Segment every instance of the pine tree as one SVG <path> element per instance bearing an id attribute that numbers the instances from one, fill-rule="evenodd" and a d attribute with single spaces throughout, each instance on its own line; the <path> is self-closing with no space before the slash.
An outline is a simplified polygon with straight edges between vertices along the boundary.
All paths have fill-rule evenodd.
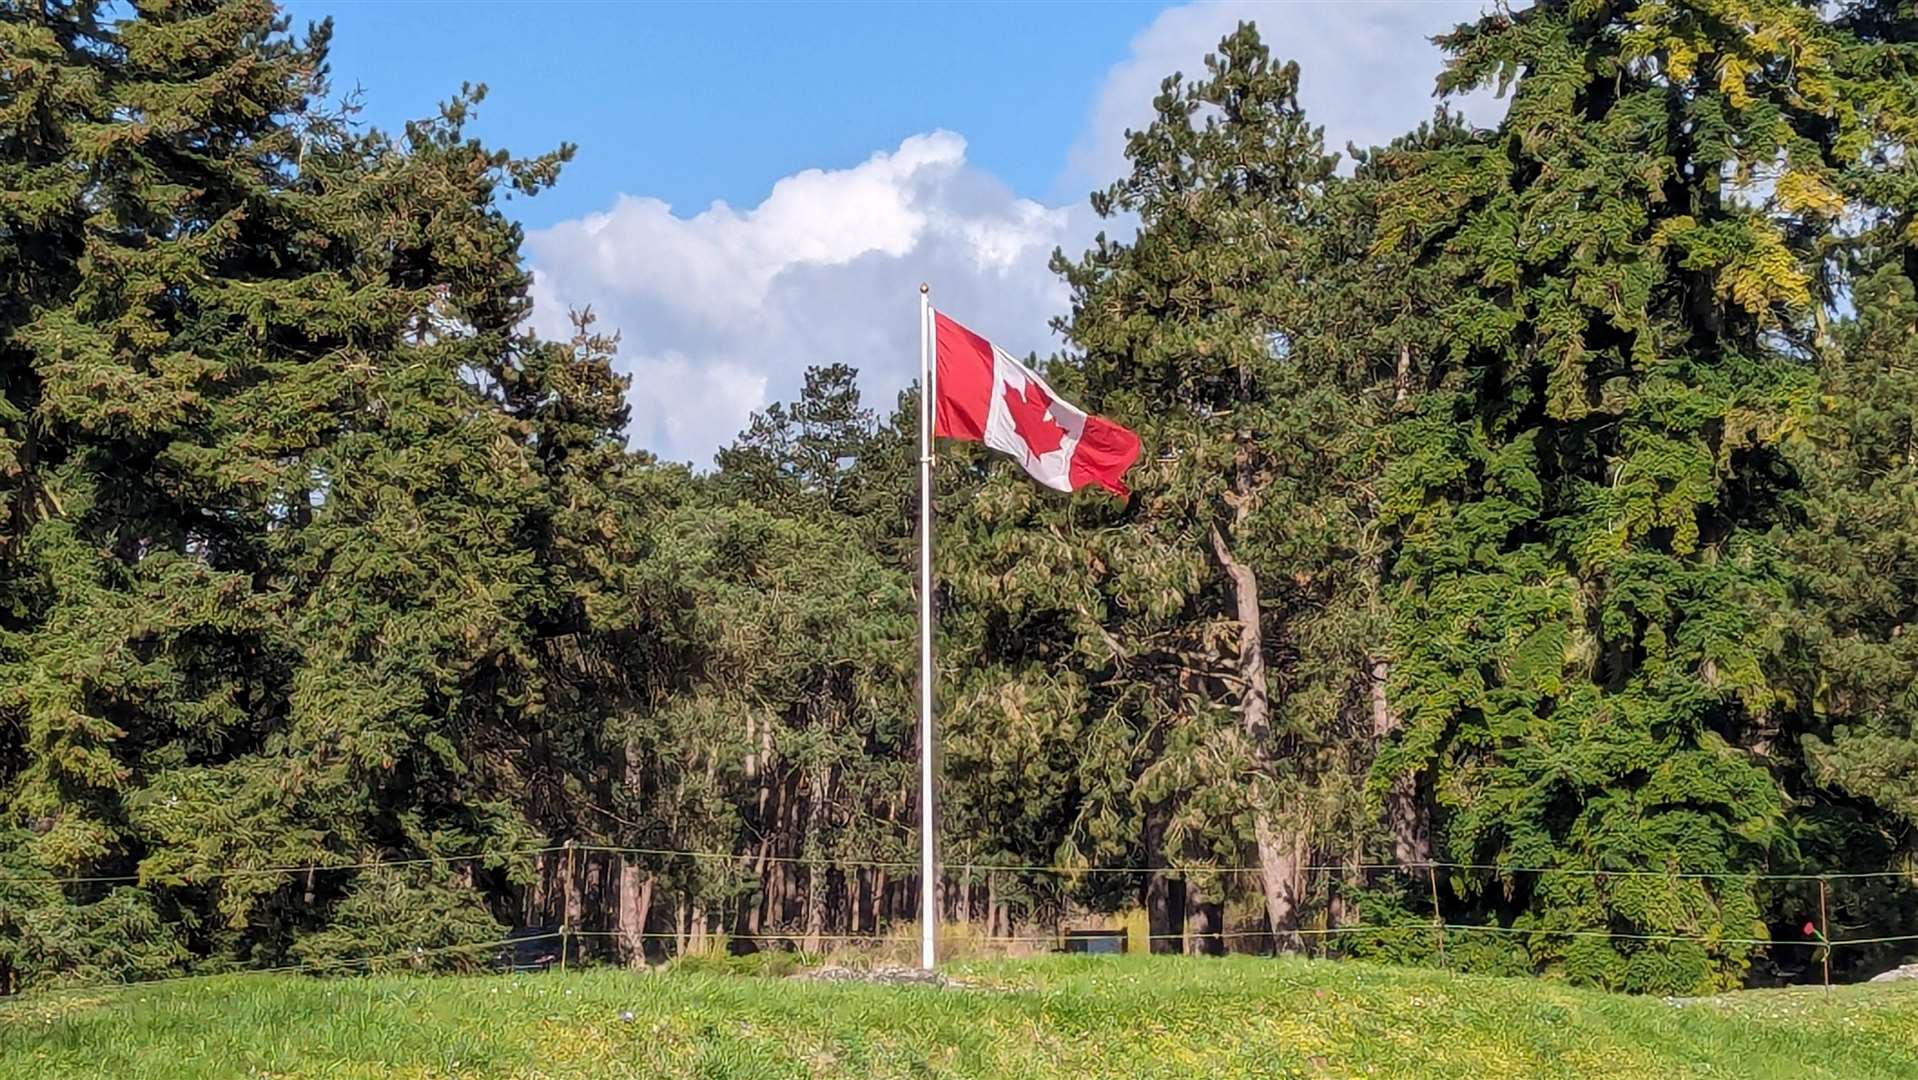
<path id="1" fill-rule="evenodd" d="M 789 407 L 776 403 L 752 417 L 749 426 L 732 446 L 721 450 L 716 459 L 722 485 L 745 497 L 770 505 L 783 501 L 816 507 L 816 512 L 851 516 L 858 494 L 852 489 L 858 477 L 849 466 L 878 432 L 873 412 L 861 405 L 856 369 L 844 364 L 808 368 L 800 397 Z"/>
<path id="2" fill-rule="evenodd" d="M 1778 748 L 1798 797 L 1793 826 L 1802 867 L 1814 871 L 1834 866 L 1886 866 L 1911 860 L 1918 810 L 1918 642 L 1913 641 L 1918 596 L 1918 364 L 1914 364 L 1913 332 L 1918 316 L 1912 282 L 1896 259 L 1861 282 L 1854 294 L 1856 314 L 1835 327 L 1833 347 L 1824 352 L 1817 440 L 1796 456 L 1807 485 L 1803 520 L 1788 534 L 1794 586 L 1782 607 L 1794 664 L 1783 681 L 1798 709 L 1799 745 Z M 1841 921 L 1871 926 L 1871 937 L 1909 933 L 1918 915 L 1911 893 L 1876 879 L 1839 880 L 1832 892 Z M 1895 945 L 1889 950 L 1843 949 L 1834 957 L 1840 972 L 1898 958 Z M 1808 886 L 1796 898 L 1801 910 L 1810 910 Z"/>
<path id="3" fill-rule="evenodd" d="M 667 649 L 661 668 L 679 679 L 659 697 L 656 712 L 636 726 L 655 801 L 638 809 L 668 823 L 662 845 L 684 850 L 737 852 L 738 870 L 698 862 L 665 867 L 683 919 L 701 926 L 713 919 L 745 941 L 792 934 L 812 952 L 821 949 L 830 921 L 843 926 L 876 918 L 875 878 L 845 871 L 848 863 L 887 862 L 911 855 L 897 832 L 883 828 L 907 809 L 911 628 L 905 569 L 885 560 L 871 538 L 884 531 L 860 512 L 868 479 L 862 452 L 880 435 L 857 390 L 855 370 L 837 365 L 809 370 L 800 398 L 756 414 L 694 498 L 659 521 L 659 546 L 639 573 L 651 607 L 669 613 L 658 630 Z"/>
<path id="4" fill-rule="evenodd" d="M 1903 865 L 1913 857 L 1908 833 L 1918 807 L 1904 775 L 1915 746 L 1911 697 L 1915 657 L 1909 639 L 1914 594 L 1907 558 L 1917 517 L 1911 505 L 1913 393 L 1910 346 L 1918 272 L 1913 216 L 1918 200 L 1910 152 L 1918 93 L 1918 21 L 1908 5 L 1863 0 L 1833 11 L 1841 98 L 1853 122 L 1840 124 L 1810 108 L 1787 111 L 1795 130 L 1816 152 L 1799 154 L 1793 184 L 1781 180 L 1771 209 L 1789 227 L 1816 240 L 1817 329 L 1803 346 L 1819 367 L 1819 407 L 1808 439 L 1792 456 L 1807 489 L 1798 513 L 1784 522 L 1793 577 L 1782 607 L 1790 663 L 1780 683 L 1794 714 L 1777 741 L 1778 771 L 1793 797 L 1792 827 L 1797 870 Z M 1871 928 L 1852 936 L 1898 936 L 1918 924 L 1918 899 L 1905 882 L 1864 876 L 1827 882 L 1827 906 L 1838 924 Z M 1843 947 L 1831 955 L 1835 973 L 1870 972 L 1898 958 L 1897 944 Z M 1792 921 L 1820 900 L 1810 883 L 1779 888 L 1776 921 Z"/>
<path id="5" fill-rule="evenodd" d="M 1166 814 L 1169 842 L 1233 861 L 1242 841 L 1256 853 L 1266 914 L 1282 946 L 1292 948 L 1309 887 L 1304 868 L 1319 849 L 1344 859 L 1362 827 L 1359 796 L 1371 745 L 1358 723 L 1372 711 L 1364 688 L 1382 641 L 1382 620 L 1362 597 L 1375 588 L 1380 539 L 1355 522 L 1369 456 L 1366 392 L 1376 389 L 1378 351 L 1337 339 L 1318 308 L 1331 295 L 1312 286 L 1325 260 L 1335 161 L 1297 106 L 1298 67 L 1276 62 L 1249 24 L 1225 39 L 1199 82 L 1166 81 L 1153 124 L 1129 138 L 1130 175 L 1094 199 L 1101 214 L 1137 214 L 1140 235 L 1129 244 L 1103 240 L 1079 264 L 1058 263 L 1074 291 L 1072 317 L 1061 324 L 1078 350 L 1078 380 L 1092 403 L 1140 424 L 1158 459 L 1140 470 L 1109 585 L 1120 666 L 1132 685 L 1112 706 L 1134 714 L 1142 731 L 1167 731 L 1155 760 L 1138 774 L 1148 815 Z"/>

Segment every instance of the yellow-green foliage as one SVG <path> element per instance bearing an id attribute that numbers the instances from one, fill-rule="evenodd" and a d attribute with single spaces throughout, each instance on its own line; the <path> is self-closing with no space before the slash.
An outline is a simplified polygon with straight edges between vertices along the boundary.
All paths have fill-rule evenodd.
<path id="1" fill-rule="evenodd" d="M 1776 338 L 1808 333 L 1820 252 L 1785 209 L 1814 220 L 1841 211 L 1844 201 L 1806 132 L 1853 123 L 1834 102 L 1842 35 L 1808 6 L 1783 0 L 1547 0 L 1518 13 L 1495 11 L 1445 37 L 1448 89 L 1510 82 L 1511 108 L 1497 132 L 1406 156 L 1403 180 L 1384 191 L 1380 246 L 1414 245 L 1422 264 L 1455 280 L 1457 298 L 1438 313 L 1453 341 L 1391 434 L 1397 459 L 1386 465 L 1386 518 L 1397 527 L 1394 698 L 1407 716 L 1401 744 L 1384 752 L 1373 786 L 1416 762 L 1432 777 L 1447 856 L 1460 862 L 1576 870 L 1532 880 L 1497 872 L 1452 874 L 1450 918 L 1552 932 L 1610 928 L 1642 939 L 1524 937 L 1535 969 L 1591 985 L 1651 992 L 1692 992 L 1738 984 L 1770 928 L 1754 888 L 1734 880 L 1594 876 L 1599 870 L 1734 870 L 1790 848 L 1787 799 L 1752 731 L 1778 723 L 1776 605 L 1786 599 L 1791 570 L 1779 557 L 1772 525 L 1789 517 L 1790 474 L 1776 466 L 1814 393 L 1810 370 Z M 1791 168 L 1765 207 L 1744 206 L 1726 187 L 1785 161 Z"/>

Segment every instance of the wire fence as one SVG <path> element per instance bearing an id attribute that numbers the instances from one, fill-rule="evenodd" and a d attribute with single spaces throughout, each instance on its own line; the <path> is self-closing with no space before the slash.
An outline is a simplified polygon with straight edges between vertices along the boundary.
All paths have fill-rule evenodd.
<path id="1" fill-rule="evenodd" d="M 350 862 L 320 862 L 249 867 L 231 867 L 208 871 L 138 873 L 114 875 L 49 876 L 0 869 L 0 880 L 29 878 L 63 884 L 103 883 L 182 884 L 190 885 L 241 877 L 284 875 L 383 868 L 394 868 L 520 857 L 562 852 L 567 845 L 550 846 L 499 850 L 452 856 L 429 856 L 400 859 L 379 859 Z"/>
<path id="2" fill-rule="evenodd" d="M 1684 943 L 1755 950 L 1783 945 L 1822 950 L 1828 987 L 1832 950 L 1918 943 L 1918 933 L 1833 936 L 1824 902 L 1829 882 L 1880 880 L 1918 886 L 1918 870 L 1892 868 L 1827 872 L 1525 866 L 1496 863 L 1433 860 L 1416 862 L 1355 862 L 1303 866 L 1298 872 L 1334 875 L 1393 873 L 1427 881 L 1431 887 L 1432 919 L 1295 927 L 1276 935 L 1268 928 L 1231 930 L 1220 927 L 1171 933 L 1127 933 L 1127 938 L 1150 947 L 1154 942 L 1237 941 L 1272 943 L 1280 936 L 1303 940 L 1326 940 L 1392 933 L 1433 934 L 1442 960 L 1447 935 L 1504 935 L 1529 939 L 1605 939 L 1643 943 Z M 1706 933 L 1640 933 L 1604 927 L 1515 926 L 1447 921 L 1437 900 L 1439 872 L 1523 876 L 1817 884 L 1819 899 L 1816 936 L 1797 942 Z M 920 865 L 914 860 L 815 858 L 775 854 L 568 843 L 394 859 L 381 858 L 209 869 L 170 869 L 110 875 L 57 875 L 0 867 L 0 883 L 26 878 L 65 885 L 129 884 L 187 887 L 238 879 L 479 863 L 496 866 L 563 855 L 588 854 L 659 861 L 720 862 L 746 868 L 782 865 L 818 870 L 900 872 L 902 880 L 915 880 Z M 673 942 L 683 949 L 701 936 L 679 930 L 590 929 L 574 924 L 574 897 L 566 895 L 564 924 L 552 931 L 358 956 L 338 956 L 287 964 L 68 985 L 15 996 L 16 1002 L 57 994 L 150 987 L 237 974 L 339 974 L 394 966 L 433 967 L 433 961 L 461 957 L 469 968 L 510 966 L 509 951 L 557 939 L 561 968 L 583 941 L 609 941 L 631 947 L 647 942 Z M 1000 874 L 1042 876 L 1073 880 L 1104 876 L 1157 874 L 1231 878 L 1260 874 L 1259 867 L 1192 864 L 1163 866 L 973 863 L 963 867 L 968 876 Z M 844 933 L 758 927 L 748 935 L 711 934 L 711 938 L 747 937 L 756 945 L 814 949 L 902 945 L 916 926 L 896 920 L 883 929 L 876 921 L 868 931 Z M 1055 950 L 1065 946 L 1069 932 L 1014 933 L 1010 927 L 983 940 L 994 946 Z M 961 868 L 948 862 L 940 870 L 948 874 Z"/>
<path id="3" fill-rule="evenodd" d="M 0 867 L 0 879 L 30 879 L 64 884 L 107 883 L 194 884 L 238 877 L 297 874 L 446 864 L 564 853 L 569 851 L 730 862 L 917 871 L 921 866 L 917 860 L 818 859 L 751 852 L 721 852 L 592 844 L 558 844 L 545 846 L 490 850 L 465 854 L 336 862 L 320 862 L 166 872 L 62 876 Z M 1806 872 L 1666 870 L 1656 869 L 1527 866 L 1495 863 L 1424 860 L 1412 862 L 1354 862 L 1298 866 L 1300 872 L 1331 873 L 1366 871 L 1421 873 L 1429 869 L 1479 871 L 1513 875 L 1519 874 L 1690 880 L 1746 880 L 1814 882 L 1822 880 L 1881 879 L 1918 882 L 1918 869 L 1848 870 Z M 1199 863 L 1154 865 L 1075 865 L 981 862 L 964 864 L 975 871 L 1061 875 L 1135 875 L 1153 873 L 1231 875 L 1258 875 L 1261 868 L 1250 866 L 1221 866 Z M 955 869 L 957 864 L 941 863 L 942 869 Z"/>
<path id="4" fill-rule="evenodd" d="M 1590 877 L 1648 877 L 1652 878 L 1803 881 L 1876 878 L 1918 881 L 1918 869 L 1899 869 L 1804 872 L 1666 870 L 1634 868 L 1543 867 L 1490 863 L 1422 860 L 1414 862 L 1357 862 L 1307 865 L 1297 868 L 1304 872 L 1336 873 L 1352 871 L 1423 872 L 1428 869 L 1486 871 L 1510 874 L 1553 874 Z M 761 855 L 751 852 L 711 852 L 577 843 L 575 850 L 613 854 L 729 861 L 766 861 L 804 865 L 819 862 L 832 866 L 918 871 L 917 860 L 808 859 L 802 856 Z M 1199 873 L 1233 875 L 1257 875 L 1262 871 L 1254 866 L 1170 865 L 1057 865 L 978 862 L 970 865 L 980 871 L 1068 875 L 1172 873 Z M 564 850 L 565 845 L 534 850 L 545 852 Z M 950 863 L 941 863 L 947 869 L 956 868 Z"/>

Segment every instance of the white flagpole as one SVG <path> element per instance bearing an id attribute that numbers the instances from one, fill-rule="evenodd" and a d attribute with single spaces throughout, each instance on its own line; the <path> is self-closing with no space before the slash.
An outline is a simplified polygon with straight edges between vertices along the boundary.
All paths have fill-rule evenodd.
<path id="1" fill-rule="evenodd" d="M 933 664 L 932 483 L 936 367 L 933 362 L 933 318 L 928 285 L 921 283 L 920 292 L 921 367 L 920 436 L 920 677 L 921 825 L 920 848 L 921 880 L 921 969 L 934 968 L 938 907 L 935 887 L 933 761 L 933 714 L 934 668 Z"/>

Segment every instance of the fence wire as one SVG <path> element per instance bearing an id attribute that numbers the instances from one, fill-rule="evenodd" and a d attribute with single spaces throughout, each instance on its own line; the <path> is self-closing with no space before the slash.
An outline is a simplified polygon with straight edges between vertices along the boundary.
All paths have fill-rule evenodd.
<path id="1" fill-rule="evenodd" d="M 57 876 L 0 868 L 0 879 L 37 880 L 63 884 L 144 882 L 188 885 L 239 877 L 300 874 L 430 865 L 577 852 L 759 864 L 919 871 L 918 861 L 838 858 L 816 859 L 803 856 L 588 844 L 560 844 L 537 847 L 488 850 L 464 854 L 227 868 L 204 872 Z M 1518 866 L 1505 864 L 1432 860 L 1412 862 L 1361 862 L 1307 865 L 1297 868 L 1301 873 L 1418 872 L 1441 870 L 1589 877 L 1812 882 L 1854 879 L 1906 879 L 1918 883 L 1918 868 L 1797 872 Z M 1195 864 L 1147 865 L 1058 865 L 977 862 L 963 865 L 976 873 L 1048 874 L 1062 876 L 1165 874 L 1202 875 L 1258 875 L 1260 867 Z M 941 868 L 948 871 L 961 867 L 942 861 Z"/>
<path id="2" fill-rule="evenodd" d="M 65 885 L 134 883 L 188 887 L 225 880 L 528 859 L 572 853 L 730 863 L 742 868 L 784 865 L 820 870 L 882 870 L 915 878 L 920 867 L 915 860 L 812 858 L 803 856 L 570 843 L 533 847 L 491 849 L 462 854 L 330 861 L 186 872 L 62 876 L 0 868 L 0 881 L 28 879 Z M 1318 940 L 1396 932 L 1439 935 L 1454 934 L 1485 934 L 1540 938 L 1599 938 L 1624 941 L 1761 948 L 1785 946 L 1826 950 L 1918 942 L 1918 933 L 1831 938 L 1822 931 L 1817 939 L 1800 941 L 1701 934 L 1627 932 L 1604 928 L 1521 927 L 1443 921 L 1434 902 L 1433 919 L 1300 927 L 1275 934 L 1268 930 L 1195 930 L 1158 934 L 1113 930 L 1141 943 Z M 661 932 L 587 929 L 573 926 L 569 924 L 550 932 L 356 957 L 336 957 L 290 964 L 63 986 L 13 996 L 15 1005 L 57 995 L 152 987 L 227 976 L 299 973 L 340 974 L 384 964 L 400 964 L 472 952 L 481 962 L 513 947 L 558 939 L 563 954 L 578 940 L 678 943 L 682 947 L 699 938 L 687 929 Z M 1813 883 L 1873 879 L 1918 882 L 1918 872 L 1906 869 L 1793 872 L 1522 866 L 1494 863 L 1433 860 L 1417 862 L 1358 862 L 1302 866 L 1300 873 L 1336 875 L 1391 873 L 1430 877 L 1438 871 L 1597 878 Z M 1257 875 L 1259 867 L 1202 865 L 1051 865 L 984 863 L 939 864 L 945 874 L 964 869 L 968 883 L 996 874 L 1048 875 L 1075 880 L 1094 876 L 1162 874 L 1192 877 Z M 701 930 L 702 935 L 793 947 L 896 946 L 907 942 L 909 923 L 880 927 L 865 932 L 833 933 L 764 929 L 737 935 Z M 1062 948 L 1070 936 L 1064 931 L 1044 934 L 990 933 L 976 944 L 998 947 Z"/>

